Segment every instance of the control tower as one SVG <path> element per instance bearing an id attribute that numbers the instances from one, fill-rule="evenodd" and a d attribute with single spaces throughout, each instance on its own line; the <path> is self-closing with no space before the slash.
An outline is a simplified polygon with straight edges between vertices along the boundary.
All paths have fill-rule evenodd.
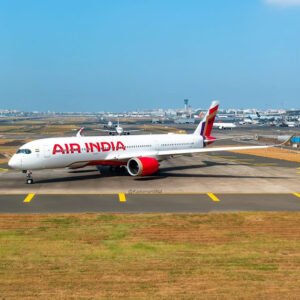
<path id="1" fill-rule="evenodd" d="M 184 99 L 184 102 L 185 112 L 188 113 L 188 104 L 189 100 L 188 99 Z"/>

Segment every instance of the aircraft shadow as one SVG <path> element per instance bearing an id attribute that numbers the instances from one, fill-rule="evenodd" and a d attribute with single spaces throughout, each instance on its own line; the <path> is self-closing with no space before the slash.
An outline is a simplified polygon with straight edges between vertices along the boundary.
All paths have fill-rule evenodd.
<path id="1" fill-rule="evenodd" d="M 226 178 L 255 179 L 285 179 L 289 177 L 261 176 L 235 175 L 225 174 L 205 174 L 183 173 L 179 172 L 171 173 L 173 171 L 189 170 L 198 169 L 216 166 L 224 166 L 229 165 L 234 166 L 238 166 L 239 164 L 227 162 L 223 162 L 201 161 L 205 164 L 197 165 L 189 165 L 166 167 L 167 168 L 162 167 L 159 172 L 151 176 L 133 178 L 137 181 L 147 181 L 160 180 L 164 179 L 168 177 L 175 178 Z M 108 167 L 103 167 L 93 170 L 77 170 L 69 171 L 69 173 L 76 174 L 82 174 L 94 172 L 100 172 L 96 174 L 82 175 L 67 177 L 55 178 L 49 179 L 35 180 L 35 183 L 52 183 L 67 182 L 87 180 L 100 179 L 104 177 L 118 177 L 129 176 L 128 172 L 115 172 L 111 171 Z"/>
<path id="2" fill-rule="evenodd" d="M 97 174 L 93 175 L 88 175 L 76 176 L 68 177 L 54 178 L 38 180 L 35 180 L 35 184 L 47 183 L 51 183 L 68 182 L 77 181 L 88 180 L 97 179 L 103 177 L 101 174 Z"/>
<path id="3" fill-rule="evenodd" d="M 203 161 L 204 164 L 198 165 L 187 165 L 179 166 L 163 167 L 159 170 L 161 170 L 161 172 L 170 171 L 183 170 L 194 169 L 207 168 L 205 167 L 220 166 L 230 165 L 234 165 L 236 164 L 228 163 L 223 163 L 207 161 Z"/>
<path id="4" fill-rule="evenodd" d="M 175 177 L 182 178 L 228 178 L 249 179 L 286 179 L 289 177 L 284 177 L 264 176 L 255 176 L 235 175 L 215 174 L 196 174 L 176 173 L 160 172 L 156 175 L 151 175 L 153 176 L 135 178 L 135 180 L 140 181 L 148 181 L 167 178 L 167 177 L 171 178 L 177 178 Z"/>
<path id="5" fill-rule="evenodd" d="M 67 172 L 70 173 L 74 174 L 81 173 L 88 173 L 95 172 L 99 172 L 99 170 L 95 169 L 91 170 L 74 170 Z"/>
<path id="6" fill-rule="evenodd" d="M 176 173 L 170 173 L 162 171 L 156 175 L 144 177 L 135 178 L 135 180 L 140 181 L 148 181 L 159 180 L 167 178 L 205 178 L 232 178 L 247 179 L 245 178 L 252 179 L 286 179 L 287 177 L 262 176 L 254 176 L 236 175 L 214 174 L 198 174 Z M 44 179 L 40 180 L 35 180 L 35 184 L 52 183 L 72 182 L 75 181 L 83 181 L 96 179 L 100 179 L 104 177 L 109 177 L 107 173 L 104 175 L 100 174 L 96 174 L 94 175 L 87 175 L 67 177 L 57 178 Z M 110 174 L 112 175 L 110 177 L 116 177 L 119 175 Z"/>

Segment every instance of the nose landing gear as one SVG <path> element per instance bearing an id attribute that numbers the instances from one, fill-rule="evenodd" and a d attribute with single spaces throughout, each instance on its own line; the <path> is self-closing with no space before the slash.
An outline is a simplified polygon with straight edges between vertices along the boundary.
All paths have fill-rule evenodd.
<path id="1" fill-rule="evenodd" d="M 26 184 L 33 184 L 34 182 L 33 178 L 32 177 L 32 172 L 28 170 L 24 170 L 21 172 L 26 173 Z"/>

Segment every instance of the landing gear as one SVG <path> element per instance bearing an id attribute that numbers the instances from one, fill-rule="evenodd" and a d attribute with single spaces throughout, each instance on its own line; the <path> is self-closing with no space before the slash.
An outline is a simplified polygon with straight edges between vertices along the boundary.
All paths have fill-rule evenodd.
<path id="1" fill-rule="evenodd" d="M 32 177 L 32 172 L 28 170 L 27 171 L 23 171 L 23 173 L 26 173 L 26 184 L 33 184 L 34 182 L 33 178 Z"/>
<path id="2" fill-rule="evenodd" d="M 33 179 L 26 179 L 26 183 L 29 184 L 33 184 L 34 183 Z"/>

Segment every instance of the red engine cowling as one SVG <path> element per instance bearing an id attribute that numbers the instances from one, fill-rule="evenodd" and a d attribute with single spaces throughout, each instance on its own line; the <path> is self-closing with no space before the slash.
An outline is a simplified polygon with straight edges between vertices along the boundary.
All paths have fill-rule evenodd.
<path id="1" fill-rule="evenodd" d="M 159 168 L 159 163 L 155 158 L 147 157 L 140 157 L 138 158 L 132 158 L 128 161 L 127 166 L 128 173 L 132 176 L 144 176 L 151 175 L 157 172 Z"/>

